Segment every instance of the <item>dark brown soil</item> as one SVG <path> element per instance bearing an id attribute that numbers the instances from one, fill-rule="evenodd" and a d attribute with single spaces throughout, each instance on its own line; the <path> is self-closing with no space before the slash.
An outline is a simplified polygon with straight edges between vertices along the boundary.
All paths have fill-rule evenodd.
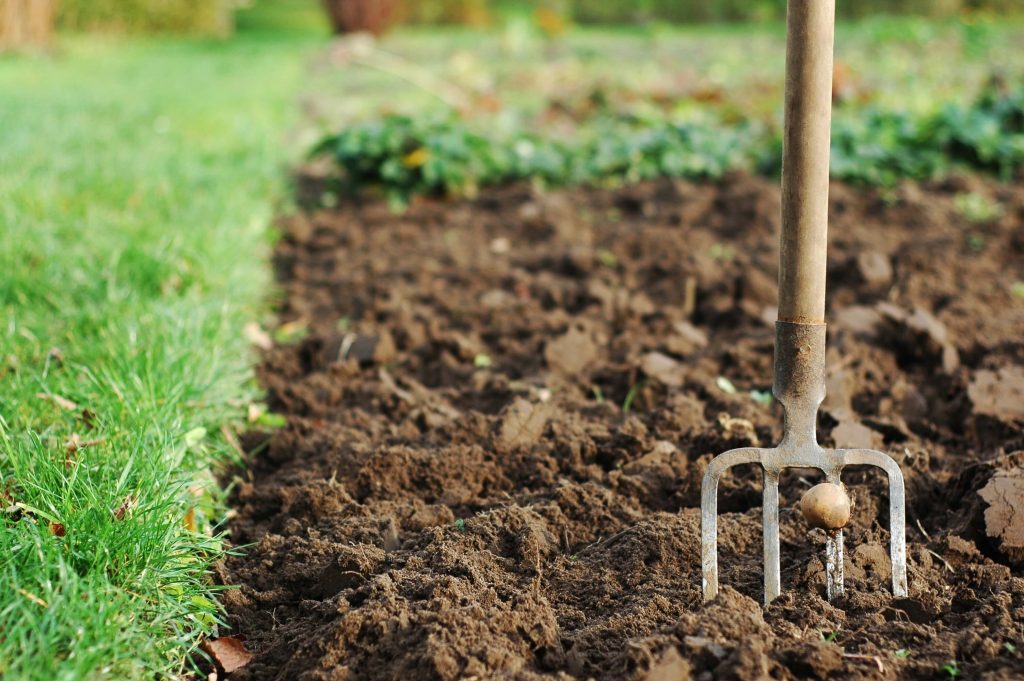
<path id="1" fill-rule="evenodd" d="M 308 324 L 308 337 L 267 352 L 259 373 L 273 409 L 288 416 L 287 428 L 245 437 L 251 464 L 235 487 L 231 541 L 248 549 L 222 566 L 229 623 L 257 656 L 232 679 L 638 679 L 951 678 L 1024 679 L 1024 541 L 1019 545 L 1024 432 L 1024 300 L 1012 285 L 1024 278 L 1024 190 L 964 179 L 881 194 L 833 185 L 829 294 L 829 396 L 819 420 L 822 443 L 881 447 L 897 458 L 907 477 L 910 599 L 894 600 L 889 593 L 885 478 L 861 469 L 844 475 L 856 505 L 847 537 L 847 595 L 831 605 L 823 598 L 823 535 L 808 528 L 795 506 L 817 476 L 810 470 L 782 479 L 783 597 L 764 610 L 761 605 L 760 473 L 747 468 L 727 477 L 720 493 L 722 595 L 703 605 L 699 569 L 699 488 L 710 457 L 732 447 L 779 440 L 779 406 L 764 403 L 771 379 L 779 193 L 771 181 L 741 176 L 717 185 L 660 182 L 607 191 L 584 189 L 542 194 L 520 187 L 487 193 L 473 203 L 421 202 L 399 217 L 376 203 L 301 214 L 286 220 L 275 258 L 284 295 L 280 321 Z M 1004 206 L 1001 218 L 974 225 L 954 209 L 956 193 L 976 191 Z"/>

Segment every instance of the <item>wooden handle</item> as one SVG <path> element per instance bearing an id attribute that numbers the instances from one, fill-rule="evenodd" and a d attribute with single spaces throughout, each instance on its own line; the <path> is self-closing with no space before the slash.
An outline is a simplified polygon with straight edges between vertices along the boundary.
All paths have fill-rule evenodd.
<path id="1" fill-rule="evenodd" d="M 780 250 L 779 321 L 819 324 L 824 321 L 826 268 L 832 78 L 833 64 L 835 0 L 789 0 L 787 16 L 787 45 L 782 193 L 782 228 Z"/>

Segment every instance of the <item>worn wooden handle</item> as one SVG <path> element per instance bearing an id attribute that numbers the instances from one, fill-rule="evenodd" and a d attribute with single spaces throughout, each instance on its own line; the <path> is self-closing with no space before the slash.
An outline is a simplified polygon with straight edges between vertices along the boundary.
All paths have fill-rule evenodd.
<path id="1" fill-rule="evenodd" d="M 782 229 L 780 247 L 779 320 L 804 323 L 824 322 L 826 267 L 832 77 L 833 64 L 835 0 L 789 0 L 787 16 L 787 45 L 782 193 Z"/>

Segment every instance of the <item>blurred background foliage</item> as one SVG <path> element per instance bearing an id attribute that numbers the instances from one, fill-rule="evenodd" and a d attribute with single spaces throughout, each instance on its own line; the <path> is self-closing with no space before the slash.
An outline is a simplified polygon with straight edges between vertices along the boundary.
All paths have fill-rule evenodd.
<path id="1" fill-rule="evenodd" d="M 60 28 L 78 31 L 94 31 L 136 33 L 163 32 L 220 35 L 230 33 L 233 27 L 233 12 L 240 3 L 235 0 L 57 0 L 57 23 Z M 2 0 L 9 3 L 15 0 Z"/>
<path id="2" fill-rule="evenodd" d="M 645 23 L 653 21 L 662 21 L 674 23 L 689 23 L 779 20 L 785 13 L 785 0 L 724 0 L 680 2 L 676 0 L 573 0 L 564 4 L 569 15 L 579 23 Z M 884 14 L 915 14 L 936 17 L 945 17 L 968 11 L 984 9 L 1002 11 L 1024 5 L 1020 0 L 858 0 L 858 2 L 838 2 L 837 11 L 843 16 L 856 17 Z"/>
<path id="3" fill-rule="evenodd" d="M 786 0 L 324 0 L 325 7 L 346 7 L 355 14 L 359 5 L 378 8 L 393 6 L 390 16 L 393 23 L 425 24 L 489 25 L 518 14 L 533 13 L 541 22 L 556 23 L 639 25 L 662 22 L 680 24 L 722 22 L 778 21 L 784 17 Z M 981 11 L 999 13 L 1024 11 L 1024 0 L 860 0 L 839 4 L 838 11 L 845 17 L 861 17 L 881 14 L 900 15 L 917 15 L 940 18 Z M 382 26 L 357 26 L 379 32 Z M 336 31 L 348 28 L 335 23 Z"/>
<path id="4" fill-rule="evenodd" d="M 551 30 L 562 30 L 570 24 L 627 24 L 777 21 L 785 15 L 785 0 L 322 0 L 321 6 L 335 31 L 368 30 L 379 33 L 396 24 L 485 26 L 499 24 L 512 17 L 530 15 Z M 67 30 L 130 33 L 165 32 L 222 35 L 232 32 L 239 9 L 243 13 L 254 5 L 278 7 L 282 16 L 291 8 L 308 8 L 310 0 L 56 0 L 56 26 Z M 857 17 L 880 14 L 914 14 L 936 18 L 981 11 L 995 13 L 1024 12 L 1024 0 L 859 0 L 840 3 L 839 10 L 844 16 Z M 50 5 L 52 0 L 0 0 L 0 28 L 42 1 Z"/>

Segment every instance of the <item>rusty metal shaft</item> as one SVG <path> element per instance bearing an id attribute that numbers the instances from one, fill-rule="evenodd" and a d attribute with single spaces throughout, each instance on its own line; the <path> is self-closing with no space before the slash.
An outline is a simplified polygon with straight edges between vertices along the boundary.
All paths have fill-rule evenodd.
<path id="1" fill-rule="evenodd" d="M 833 63 L 835 0 L 789 0 L 787 15 L 787 45 L 782 183 L 782 225 L 780 239 L 779 320 L 817 324 L 824 321 L 825 303 L 831 109 Z"/>

